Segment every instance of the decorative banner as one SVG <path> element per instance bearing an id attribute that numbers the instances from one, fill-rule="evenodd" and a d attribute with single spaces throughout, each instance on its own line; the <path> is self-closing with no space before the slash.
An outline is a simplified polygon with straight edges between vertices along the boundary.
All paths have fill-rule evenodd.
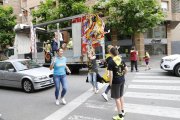
<path id="1" fill-rule="evenodd" d="M 100 46 L 100 41 L 103 40 L 104 40 L 104 33 L 105 35 L 104 28 L 105 26 L 103 20 L 97 15 L 93 14 L 89 14 L 85 16 L 82 19 L 82 42 L 83 40 L 82 47 L 82 52 L 85 53 L 87 52 L 87 45 L 91 46 L 95 48 L 99 46 Z"/>
<path id="2" fill-rule="evenodd" d="M 36 38 L 36 30 L 33 26 L 32 22 L 31 21 L 30 26 L 31 40 L 31 48 L 30 48 L 32 53 L 34 53 L 34 57 L 37 62 L 37 51 Z"/>

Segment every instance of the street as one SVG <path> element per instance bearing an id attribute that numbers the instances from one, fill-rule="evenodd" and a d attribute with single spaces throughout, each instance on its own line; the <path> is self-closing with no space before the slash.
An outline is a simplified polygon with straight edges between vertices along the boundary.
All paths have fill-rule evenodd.
<path id="1" fill-rule="evenodd" d="M 68 75 L 68 82 L 69 84 L 66 99 L 68 103 L 65 105 L 60 104 L 59 106 L 55 105 L 54 91 L 54 87 L 49 88 L 38 91 L 29 94 L 22 91 L 22 90 L 10 88 L 0 88 L 0 114 L 2 115 L 0 119 L 5 120 L 111 120 L 113 115 L 116 115 L 117 113 L 114 100 L 110 98 L 110 92 L 109 95 L 109 101 L 107 102 L 102 98 L 101 93 L 104 92 L 106 84 L 100 84 L 101 89 L 98 94 L 94 94 L 90 84 L 85 82 L 87 74 L 87 70 L 82 70 L 79 75 Z M 180 79 L 160 69 L 158 65 L 159 61 L 152 61 L 152 69 L 148 71 L 145 71 L 143 66 L 139 67 L 140 72 L 130 72 L 126 75 L 125 94 L 125 112 L 126 110 L 125 120 L 180 120 L 180 91 Z M 99 72 L 102 76 L 104 69 L 100 69 Z"/>

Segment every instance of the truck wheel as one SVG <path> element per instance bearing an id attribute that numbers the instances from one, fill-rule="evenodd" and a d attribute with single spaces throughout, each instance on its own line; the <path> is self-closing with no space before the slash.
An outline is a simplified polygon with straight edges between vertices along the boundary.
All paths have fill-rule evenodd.
<path id="1" fill-rule="evenodd" d="M 177 65 L 175 69 L 175 75 L 179 77 L 180 77 L 180 65 Z"/>
<path id="2" fill-rule="evenodd" d="M 29 80 L 27 79 L 23 81 L 22 86 L 22 87 L 25 92 L 30 93 L 34 91 L 34 88 L 32 82 Z"/>
<path id="3" fill-rule="evenodd" d="M 70 67 L 71 73 L 74 74 L 78 74 L 79 72 L 79 68 L 77 67 L 72 68 L 74 67 Z"/>

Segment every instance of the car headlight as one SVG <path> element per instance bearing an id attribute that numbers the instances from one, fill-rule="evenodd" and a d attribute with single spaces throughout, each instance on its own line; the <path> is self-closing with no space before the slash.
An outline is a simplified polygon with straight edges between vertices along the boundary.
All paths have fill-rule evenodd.
<path id="1" fill-rule="evenodd" d="M 37 77 L 33 80 L 38 81 L 49 78 L 46 76 L 40 76 L 38 77 Z"/>
<path id="2" fill-rule="evenodd" d="M 170 58 L 168 59 L 163 59 L 166 61 L 172 62 L 173 61 L 177 59 L 178 58 Z"/>

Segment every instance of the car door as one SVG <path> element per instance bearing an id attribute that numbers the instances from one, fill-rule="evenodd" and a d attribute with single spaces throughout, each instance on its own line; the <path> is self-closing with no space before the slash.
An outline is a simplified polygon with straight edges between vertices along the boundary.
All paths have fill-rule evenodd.
<path id="1" fill-rule="evenodd" d="M 0 85 L 3 85 L 4 75 L 4 62 L 0 62 Z"/>
<path id="2" fill-rule="evenodd" d="M 5 62 L 4 65 L 5 70 L 3 71 L 5 71 L 4 74 L 4 84 L 7 86 L 16 87 L 20 87 L 21 85 L 20 81 L 19 76 L 16 71 L 16 70 L 11 62 Z"/>

